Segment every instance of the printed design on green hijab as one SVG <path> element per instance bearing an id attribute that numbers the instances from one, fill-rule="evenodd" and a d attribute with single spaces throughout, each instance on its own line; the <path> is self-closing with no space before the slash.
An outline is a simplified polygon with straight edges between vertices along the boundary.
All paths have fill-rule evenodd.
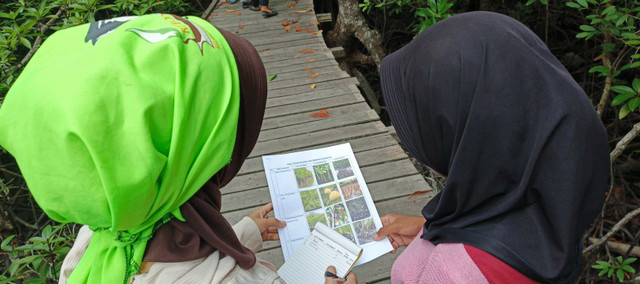
<path id="1" fill-rule="evenodd" d="M 139 17 L 135 16 L 127 16 L 125 17 L 120 17 L 104 20 L 102 20 L 91 23 L 87 34 L 85 38 L 85 42 L 91 41 L 93 45 L 96 45 L 97 41 L 102 37 L 114 31 L 118 27 L 124 23 L 128 21 Z"/>

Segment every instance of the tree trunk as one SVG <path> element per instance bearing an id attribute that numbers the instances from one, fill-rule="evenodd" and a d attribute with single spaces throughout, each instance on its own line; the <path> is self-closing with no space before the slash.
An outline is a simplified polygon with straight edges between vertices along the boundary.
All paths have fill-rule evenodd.
<path id="1" fill-rule="evenodd" d="M 355 38 L 359 40 L 365 47 L 368 51 L 379 71 L 382 60 L 386 53 L 382 45 L 383 41 L 382 37 L 378 31 L 369 27 L 358 5 L 358 0 L 339 0 L 339 12 L 336 21 L 335 29 L 328 33 L 327 38 L 328 42 L 335 46 L 341 46 L 347 48 L 350 46 L 349 42 Z"/>

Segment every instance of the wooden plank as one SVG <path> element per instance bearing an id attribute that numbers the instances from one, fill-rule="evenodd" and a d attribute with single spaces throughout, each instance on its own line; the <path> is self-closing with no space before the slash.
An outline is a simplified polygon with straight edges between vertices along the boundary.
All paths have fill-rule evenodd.
<path id="1" fill-rule="evenodd" d="M 310 76 L 318 74 L 317 77 L 333 73 L 340 73 L 344 72 L 336 65 L 333 65 L 321 67 L 312 68 L 306 67 L 302 65 L 297 68 L 303 68 L 305 69 L 291 70 L 293 71 L 287 72 L 275 73 L 278 74 L 277 78 L 270 82 L 271 83 L 279 81 L 296 80 L 302 78 L 309 78 Z"/>
<path id="2" fill-rule="evenodd" d="M 308 77 L 310 76 L 301 77 L 294 79 L 284 80 L 277 78 L 269 83 L 268 86 L 269 91 L 280 89 L 293 87 L 298 86 L 309 86 L 310 89 L 312 84 L 316 84 L 321 82 L 332 81 L 343 78 L 350 78 L 350 75 L 343 71 L 333 72 L 322 74 L 313 78 Z"/>
<path id="3" fill-rule="evenodd" d="M 316 14 L 317 20 L 318 22 L 323 23 L 328 22 L 332 22 L 332 14 L 330 13 L 323 13 L 321 14 Z"/>
<path id="4" fill-rule="evenodd" d="M 342 78 L 335 80 L 320 82 L 316 83 L 316 87 L 312 89 L 310 85 L 304 85 L 296 86 L 285 88 L 270 90 L 268 94 L 269 98 L 279 97 L 284 96 L 292 95 L 311 92 L 319 92 L 327 90 L 330 91 L 337 87 L 344 85 L 355 85 L 357 79 L 350 77 L 348 78 Z"/>
<path id="5" fill-rule="evenodd" d="M 386 133 L 386 128 L 381 122 L 377 121 L 368 123 L 331 129 L 326 131 L 303 134 L 280 139 L 261 142 L 256 145 L 250 155 L 250 157 L 263 155 L 280 153 L 286 151 L 294 151 L 300 148 L 336 142 L 348 141 L 352 139 L 378 134 Z"/>
<path id="6" fill-rule="evenodd" d="M 354 109 L 358 109 L 358 111 L 330 111 L 331 117 L 327 118 L 318 118 L 312 117 L 316 120 L 310 122 L 297 124 L 274 129 L 261 131 L 259 138 L 259 141 L 265 141 L 292 136 L 301 133 L 309 133 L 343 126 L 375 121 L 379 119 L 373 110 L 369 109 L 365 102 L 357 105 Z M 304 118 L 311 117 L 308 113 L 301 114 Z"/>
<path id="7" fill-rule="evenodd" d="M 359 94 L 345 95 L 348 100 L 350 96 L 353 100 L 352 104 L 332 103 L 322 103 L 323 99 L 315 101 L 311 101 L 310 103 L 318 102 L 318 104 L 312 104 L 308 106 L 311 109 L 300 112 L 295 107 L 283 108 L 281 110 L 289 112 L 284 116 L 276 116 L 265 119 L 262 126 L 261 131 L 277 130 L 278 128 L 320 121 L 321 122 L 327 119 L 332 120 L 340 120 L 345 115 L 356 113 L 362 116 L 370 116 L 365 119 L 379 119 L 377 115 L 373 115 L 368 111 L 370 110 L 367 104 L 363 102 Z M 311 116 L 309 112 L 318 112 L 323 107 L 331 117 L 325 118 L 319 118 Z M 339 100 L 339 97 L 331 97 L 326 100 L 332 99 Z M 327 107 L 331 104 L 335 104 L 335 107 Z M 299 105 L 305 104 L 304 102 Z"/>
<path id="8" fill-rule="evenodd" d="M 328 49 L 324 43 L 319 43 L 315 44 L 311 44 L 304 46 L 295 46 L 284 48 L 265 50 L 267 51 L 260 52 L 260 55 L 263 62 L 269 62 L 281 60 L 286 60 L 294 58 L 299 58 L 303 57 L 308 59 L 313 58 L 316 52 L 328 52 Z M 315 50 L 315 53 L 302 53 L 303 50 Z"/>
<path id="9" fill-rule="evenodd" d="M 337 47 L 330 48 L 330 49 L 332 53 L 336 59 L 340 59 L 346 57 L 346 53 L 343 47 L 339 46 Z"/>
<path id="10" fill-rule="evenodd" d="M 259 37 L 253 37 L 249 38 L 243 35 L 242 37 L 246 38 L 250 41 L 252 45 L 257 46 L 267 45 L 274 44 L 283 43 L 287 43 L 291 41 L 310 40 L 315 40 L 315 42 L 323 42 L 322 36 L 315 34 L 311 34 L 307 32 L 292 32 L 286 33 L 283 31 L 279 31 L 277 32 L 262 33 Z M 283 37 L 286 39 L 283 42 Z"/>
<path id="11" fill-rule="evenodd" d="M 294 106 L 289 105 L 267 108 L 264 117 L 267 118 L 271 118 L 300 113 L 306 113 L 307 117 L 313 112 L 317 112 L 321 109 L 328 109 L 328 108 L 364 102 L 363 97 L 357 93 L 353 93 L 349 94 L 325 98 L 312 101 L 299 103 Z M 370 109 L 366 104 L 361 109 L 361 111 L 366 111 Z M 308 122 L 311 119 L 307 118 Z M 271 123 L 269 120 L 267 124 Z"/>
<path id="12" fill-rule="evenodd" d="M 335 70 L 341 70 L 339 66 L 335 61 L 328 58 L 321 60 L 315 60 L 311 62 L 305 61 L 299 64 L 295 64 L 278 67 L 266 68 L 267 76 L 268 77 L 275 74 L 281 74 L 290 72 L 303 71 L 306 69 L 310 69 L 315 71 L 315 69 L 326 67 L 334 67 Z"/>
<path id="13" fill-rule="evenodd" d="M 294 65 L 303 64 L 316 61 L 327 60 L 334 60 L 333 55 L 329 52 L 315 52 L 306 57 L 291 58 L 288 60 L 276 61 L 264 62 L 263 60 L 264 65 L 268 72 L 270 68 L 273 68 Z M 259 49 L 260 54 L 264 52 Z"/>
<path id="14" fill-rule="evenodd" d="M 359 91 L 355 85 L 350 84 L 346 84 L 341 86 L 336 86 L 335 88 L 322 90 L 317 91 L 309 88 L 307 92 L 287 96 L 273 97 L 268 97 L 266 107 L 268 108 L 287 105 L 296 104 L 304 102 L 322 99 L 337 96 L 348 94 L 359 94 Z"/>
<path id="15" fill-rule="evenodd" d="M 375 155 L 370 155 L 360 154 L 360 152 L 392 146 L 398 146 L 394 139 L 388 135 L 385 134 L 381 135 L 371 136 L 348 141 L 351 145 L 359 164 L 363 164 L 368 159 L 375 158 Z M 247 159 L 244 163 L 237 176 L 261 171 L 264 171 L 261 155 Z M 309 147 L 304 147 L 299 150 L 307 150 L 317 148 L 317 146 L 313 146 Z M 333 143 L 334 146 L 341 143 Z"/>

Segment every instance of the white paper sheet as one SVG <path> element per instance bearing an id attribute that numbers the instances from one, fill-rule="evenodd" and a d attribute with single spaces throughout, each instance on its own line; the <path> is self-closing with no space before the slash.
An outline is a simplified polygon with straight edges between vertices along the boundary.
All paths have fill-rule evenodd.
<path id="1" fill-rule="evenodd" d="M 304 242 L 316 222 L 322 222 L 337 232 L 351 240 L 364 250 L 363 254 L 356 265 L 360 265 L 376 258 L 392 250 L 390 242 L 386 239 L 377 242 L 373 240 L 373 235 L 383 226 L 350 145 L 346 143 L 339 145 L 312 150 L 279 155 L 263 156 L 263 162 L 276 218 L 287 221 L 287 227 L 279 229 L 279 233 L 285 261 L 291 256 L 298 246 Z"/>

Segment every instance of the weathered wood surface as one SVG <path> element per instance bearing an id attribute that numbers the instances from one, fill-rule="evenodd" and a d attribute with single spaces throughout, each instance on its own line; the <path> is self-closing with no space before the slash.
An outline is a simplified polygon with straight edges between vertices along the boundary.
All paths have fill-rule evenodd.
<path id="1" fill-rule="evenodd" d="M 395 213 L 419 215 L 421 209 L 433 195 L 429 193 L 408 198 L 414 191 L 431 190 L 412 164 L 403 150 L 381 122 L 377 114 L 368 106 L 357 87 L 358 81 L 340 69 L 331 51 L 325 44 L 316 24 L 317 18 L 312 10 L 313 0 L 299 0 L 294 8 L 285 7 L 296 2 L 289 0 L 272 0 L 270 5 L 281 14 L 265 20 L 258 12 L 252 12 L 238 4 L 232 5 L 226 4 L 215 10 L 209 20 L 218 27 L 238 34 L 249 40 L 259 52 L 265 66 L 268 78 L 277 75 L 270 83 L 265 116 L 258 142 L 236 178 L 222 189 L 223 197 L 223 214 L 232 224 L 270 200 L 261 156 L 311 149 L 349 142 L 352 148 L 380 215 Z M 355 269 L 360 281 L 371 283 L 388 283 L 391 266 L 398 254 L 388 254 Z M 268 242 L 258 256 L 274 263 L 278 268 L 284 262 L 279 242 Z M 317 119 L 309 114 L 325 109 L 331 117 Z M 298 20 L 287 33 L 282 22 Z M 303 27 L 305 31 L 294 31 L 297 26 Z M 312 50 L 315 52 L 299 52 L 304 50 Z"/>

